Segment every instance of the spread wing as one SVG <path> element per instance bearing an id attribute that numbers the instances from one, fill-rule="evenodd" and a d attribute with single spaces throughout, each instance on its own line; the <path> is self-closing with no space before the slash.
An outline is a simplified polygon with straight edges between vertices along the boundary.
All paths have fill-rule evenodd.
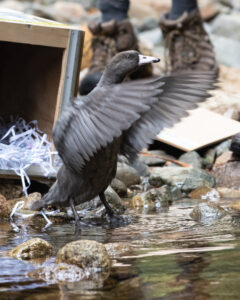
<path id="1" fill-rule="evenodd" d="M 190 74 L 160 77 L 126 82 L 108 87 L 96 87 L 88 96 L 75 99 L 74 104 L 65 110 L 58 120 L 53 131 L 53 139 L 56 147 L 65 165 L 76 172 L 80 172 L 86 163 L 100 148 L 104 147 L 115 138 L 120 136 L 124 131 L 124 140 L 122 150 L 125 155 L 132 159 L 143 147 L 152 142 L 153 137 L 164 127 L 171 126 L 187 114 L 186 110 L 196 107 L 197 103 L 205 99 L 210 95 L 205 91 L 212 88 L 216 77 L 213 73 L 207 72 Z"/>
<path id="2" fill-rule="evenodd" d="M 124 132 L 124 138 L 122 148 L 122 154 L 126 155 L 131 160 L 133 161 L 139 151 L 151 144 L 156 135 L 164 128 L 173 126 L 175 123 L 179 122 L 181 118 L 188 115 L 187 109 L 188 111 L 197 107 L 198 103 L 203 101 L 210 96 L 206 91 L 215 88 L 214 83 L 216 83 L 217 73 L 204 71 L 200 72 L 188 73 L 179 75 L 165 76 L 158 78 L 160 82 L 164 83 L 163 87 L 163 91 L 159 97 L 159 101 L 155 102 L 148 111 L 142 113 L 141 118 L 134 122 L 130 129 Z"/>
<path id="3" fill-rule="evenodd" d="M 118 137 L 134 123 L 140 116 L 143 112 L 149 110 L 151 105 L 158 100 L 159 96 L 162 92 L 161 87 L 163 83 L 156 79 L 152 79 L 151 82 L 146 82 L 143 87 L 137 82 L 129 82 L 116 85 L 107 88 L 101 87 L 95 88 L 88 96 L 84 97 L 76 98 L 72 106 L 68 107 L 61 115 L 56 124 L 53 130 L 53 140 L 60 156 L 65 164 L 75 172 L 80 172 L 86 163 L 100 148 L 105 147 L 108 143 L 112 142 L 114 138 Z"/>

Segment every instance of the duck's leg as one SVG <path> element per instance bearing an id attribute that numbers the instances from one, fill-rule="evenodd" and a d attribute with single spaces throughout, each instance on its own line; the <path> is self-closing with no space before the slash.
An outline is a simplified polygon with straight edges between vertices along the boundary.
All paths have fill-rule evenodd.
<path id="1" fill-rule="evenodd" d="M 106 200 L 104 192 L 101 192 L 99 195 L 101 201 L 104 205 L 106 210 L 106 212 L 110 218 L 114 216 L 115 214 L 114 210 L 112 209 Z"/>
<path id="2" fill-rule="evenodd" d="M 74 201 L 71 197 L 70 200 L 70 205 L 75 219 L 75 223 L 77 230 L 78 231 L 82 230 L 80 228 L 81 226 L 88 227 L 92 227 L 93 225 L 86 223 L 82 221 L 81 220 L 77 212 L 75 206 Z"/>

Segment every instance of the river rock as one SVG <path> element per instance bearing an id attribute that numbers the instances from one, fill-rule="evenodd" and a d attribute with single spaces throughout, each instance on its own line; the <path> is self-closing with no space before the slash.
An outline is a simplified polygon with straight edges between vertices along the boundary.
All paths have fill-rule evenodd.
<path id="1" fill-rule="evenodd" d="M 106 270 L 110 268 L 111 262 L 108 254 L 104 245 L 95 241 L 87 240 L 79 240 L 72 242 L 68 243 L 62 248 L 58 252 L 56 258 L 56 262 L 59 263 L 61 262 L 70 264 L 75 265 L 83 269 L 89 268 L 93 268 Z"/>
<path id="2" fill-rule="evenodd" d="M 111 183 L 111 186 L 114 191 L 120 196 L 125 196 L 127 193 L 127 188 L 125 184 L 123 182 L 116 178 L 114 178 Z"/>
<path id="3" fill-rule="evenodd" d="M 0 219 L 9 219 L 9 218 L 11 211 L 10 206 L 9 208 L 8 202 L 5 197 L 1 194 L 0 195 Z"/>
<path id="4" fill-rule="evenodd" d="M 159 25 L 158 26 L 158 21 L 157 19 L 150 16 L 147 17 L 143 19 L 141 24 L 137 27 L 138 32 L 142 32 L 151 30 L 158 27 Z"/>
<path id="5" fill-rule="evenodd" d="M 138 184 L 141 182 L 140 177 L 138 173 L 134 168 L 130 166 L 125 163 L 119 163 L 118 161 L 117 168 L 116 178 L 125 183 L 126 186 L 128 187 L 132 185 Z"/>
<path id="6" fill-rule="evenodd" d="M 231 140 L 230 150 L 235 154 L 235 155 L 240 156 L 240 133 L 239 133 L 235 135 L 234 135 Z"/>
<path id="7" fill-rule="evenodd" d="M 110 205 L 120 213 L 125 213 L 123 212 L 127 209 L 126 208 L 120 197 L 118 195 L 112 188 L 113 187 L 109 186 L 108 187 L 104 193 L 107 201 Z"/>
<path id="8" fill-rule="evenodd" d="M 197 221 L 206 222 L 216 220 L 221 218 L 225 216 L 227 213 L 223 208 L 218 205 L 211 203 L 201 203 L 193 208 L 192 212 L 190 214 L 193 220 Z"/>
<path id="9" fill-rule="evenodd" d="M 109 256 L 112 258 L 113 258 L 128 254 L 132 251 L 132 248 L 130 244 L 128 243 L 120 242 L 116 242 L 114 243 L 110 243 L 104 244 L 105 247 Z"/>
<path id="10" fill-rule="evenodd" d="M 82 18 L 87 16 L 87 14 L 85 10 L 81 4 L 76 2 L 70 2 L 60 1 L 56 1 L 53 5 L 54 15 L 56 20 L 60 22 L 77 23 L 81 23 Z"/>
<path id="11" fill-rule="evenodd" d="M 212 168 L 213 165 L 215 160 L 216 155 L 216 151 L 213 147 L 212 149 L 207 150 L 204 156 L 203 165 L 204 167 L 209 169 Z"/>
<path id="12" fill-rule="evenodd" d="M 52 253 L 52 246 L 46 241 L 40 238 L 33 238 L 14 248 L 8 252 L 8 255 L 18 259 L 27 260 L 33 259 L 46 257 L 51 255 Z"/>
<path id="13" fill-rule="evenodd" d="M 216 152 L 216 156 L 218 157 L 222 155 L 223 153 L 228 152 L 231 144 L 231 139 L 227 139 L 229 140 L 224 141 L 215 147 Z"/>
<path id="14" fill-rule="evenodd" d="M 179 186 L 183 192 L 189 192 L 199 187 L 213 187 L 215 183 L 214 177 L 204 171 L 200 169 L 189 168 L 183 167 L 165 167 L 161 168 L 157 167 L 153 169 L 153 170 L 149 179 L 150 184 L 154 186 L 160 186 L 163 184 L 174 186 Z"/>
<path id="15" fill-rule="evenodd" d="M 225 160 L 222 159 L 221 161 L 217 160 L 213 168 L 212 173 L 216 180 L 216 186 L 219 187 L 225 187 L 234 189 L 238 190 L 240 187 L 240 171 L 239 173 L 240 165 L 240 160 L 232 160 L 235 158 L 232 156 L 227 156 Z M 224 164 L 223 161 L 227 161 Z"/>
<path id="16" fill-rule="evenodd" d="M 198 188 L 192 191 L 188 194 L 189 197 L 193 199 L 202 199 L 202 197 L 205 197 L 208 193 L 212 191 L 214 189 L 207 187 L 201 187 L 199 188 Z"/>
<path id="17" fill-rule="evenodd" d="M 23 209 L 30 209 L 31 205 L 35 202 L 41 199 L 41 197 L 42 197 L 40 193 L 36 192 L 34 193 L 32 193 L 27 196 L 29 197 L 23 197 L 10 200 L 8 200 L 9 203 L 12 208 L 18 201 L 24 201 L 24 204 Z"/>
<path id="18" fill-rule="evenodd" d="M 202 159 L 200 155 L 195 151 L 191 151 L 191 152 L 184 153 L 184 154 L 180 156 L 178 160 L 180 161 L 188 164 L 195 168 L 199 168 L 199 170 L 202 166 Z"/>

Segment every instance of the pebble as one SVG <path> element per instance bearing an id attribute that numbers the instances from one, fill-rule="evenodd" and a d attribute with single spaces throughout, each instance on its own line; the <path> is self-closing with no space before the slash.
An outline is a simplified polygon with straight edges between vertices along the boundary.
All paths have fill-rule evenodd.
<path id="1" fill-rule="evenodd" d="M 123 182 L 128 187 L 132 185 L 139 184 L 141 181 L 140 177 L 137 171 L 132 167 L 125 163 L 119 163 L 118 161 L 117 167 L 116 178 Z"/>
<path id="2" fill-rule="evenodd" d="M 114 191 L 120 196 L 125 196 L 127 193 L 127 188 L 125 184 L 123 182 L 116 178 L 114 178 L 111 183 L 111 186 Z"/>
<path id="3" fill-rule="evenodd" d="M 202 197 L 208 195 L 206 194 L 210 192 L 214 189 L 207 187 L 201 187 L 199 188 L 198 188 L 192 191 L 188 194 L 189 197 L 193 199 L 202 199 Z"/>
<path id="4" fill-rule="evenodd" d="M 8 255 L 15 258 L 24 260 L 28 260 L 40 258 L 44 258 L 48 256 L 51 256 L 53 247 L 46 241 L 40 238 L 33 238 L 23 243 L 9 251 L 8 250 Z"/>
<path id="5" fill-rule="evenodd" d="M 215 147 L 216 152 L 216 156 L 218 157 L 222 155 L 223 153 L 228 152 L 231 144 L 231 139 L 227 139 L 229 140 L 226 140 L 221 143 Z"/>
<path id="6" fill-rule="evenodd" d="M 227 213 L 221 206 L 211 203 L 201 203 L 193 208 L 192 212 L 190 214 L 193 220 L 197 221 L 206 222 L 213 221 L 219 219 L 220 219 L 226 215 Z"/>
<path id="7" fill-rule="evenodd" d="M 142 155 L 141 156 L 140 154 L 139 159 L 149 166 L 161 166 L 165 165 L 166 161 L 166 160 L 160 158 L 148 156 Z M 155 155 L 162 156 L 167 158 L 169 157 L 164 151 L 158 150 L 150 150 L 152 151 L 147 151 L 147 153 Z"/>
<path id="8" fill-rule="evenodd" d="M 240 167 L 240 161 L 230 161 L 226 163 L 221 165 L 214 165 L 212 173 L 216 180 L 216 186 L 219 187 L 225 187 L 237 190 L 240 189 L 240 171 L 239 173 Z"/>
<path id="9" fill-rule="evenodd" d="M 217 188 L 217 190 L 221 198 L 236 199 L 236 198 L 240 199 L 240 192 L 239 190 L 235 190 L 228 188 L 224 187 L 221 187 Z"/>
<path id="10" fill-rule="evenodd" d="M 129 254 L 133 250 L 130 244 L 128 243 L 120 242 L 116 242 L 114 243 L 110 243 L 104 244 L 105 247 L 108 254 L 111 258 L 115 258 L 124 255 Z"/>
<path id="11" fill-rule="evenodd" d="M 90 268 L 95 268 L 100 271 L 101 270 L 108 270 L 111 265 L 111 261 L 104 245 L 95 241 L 87 240 L 79 240 L 72 242 L 68 243 L 62 248 L 58 252 L 56 258 L 56 263 L 66 263 L 70 264 L 75 265 L 83 269 Z"/>

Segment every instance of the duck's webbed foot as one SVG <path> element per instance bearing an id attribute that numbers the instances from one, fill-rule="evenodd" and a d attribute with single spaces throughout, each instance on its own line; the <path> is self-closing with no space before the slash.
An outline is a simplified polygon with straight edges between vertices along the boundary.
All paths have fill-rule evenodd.
<path id="1" fill-rule="evenodd" d="M 118 215 L 110 206 L 106 200 L 104 193 L 105 192 L 103 192 L 99 194 L 100 199 L 104 205 L 106 210 L 106 218 L 111 227 L 117 227 L 127 225 L 130 223 L 130 220 L 126 217 Z"/>

